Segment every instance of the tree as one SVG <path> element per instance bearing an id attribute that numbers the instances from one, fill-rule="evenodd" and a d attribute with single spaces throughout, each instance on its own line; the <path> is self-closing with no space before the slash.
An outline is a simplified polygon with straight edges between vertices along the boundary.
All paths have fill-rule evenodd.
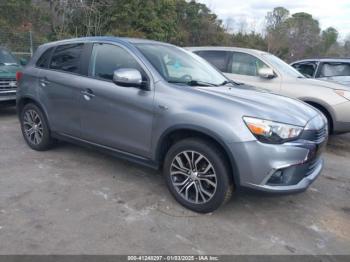
<path id="1" fill-rule="evenodd" d="M 298 59 L 304 58 L 310 56 L 316 55 L 318 52 L 320 44 L 320 31 L 319 22 L 313 18 L 311 14 L 300 12 L 292 15 L 292 17 L 288 18 L 285 22 L 287 26 L 288 32 L 286 32 L 288 36 L 289 48 L 289 53 L 286 58 L 288 61 Z"/>
<path id="2" fill-rule="evenodd" d="M 275 7 L 272 12 L 268 12 L 265 19 L 266 19 L 266 27 L 268 32 L 272 32 L 278 29 L 278 27 L 289 17 L 290 11 L 283 7 Z"/>
<path id="3" fill-rule="evenodd" d="M 327 53 L 327 52 L 331 47 L 332 45 L 336 44 L 338 37 L 339 33 L 338 32 L 335 28 L 331 27 L 328 27 L 328 28 L 322 31 L 322 35 L 321 35 L 323 47 L 323 53 Z"/>
<path id="4" fill-rule="evenodd" d="M 312 17 L 312 15 L 304 12 L 296 13 L 289 17 L 289 11 L 281 7 L 275 9 L 266 16 L 267 22 L 267 33 L 268 51 L 273 53 L 288 61 L 306 57 L 308 56 L 317 55 L 320 51 L 321 42 L 319 22 Z"/>
<path id="5" fill-rule="evenodd" d="M 30 37 L 29 31 L 34 31 L 36 30 L 42 33 L 37 35 L 34 34 L 32 39 L 34 44 L 43 42 L 48 40 L 47 37 L 49 31 L 48 16 L 45 12 L 42 12 L 40 8 L 33 4 L 31 0 L 8 0 L 0 2 L 0 45 L 6 46 L 14 51 L 29 52 L 31 48 Z"/>
<path id="6" fill-rule="evenodd" d="M 268 12 L 266 16 L 266 30 L 267 36 L 266 34 L 267 48 L 268 52 L 271 52 L 279 56 L 284 56 L 288 51 L 287 44 L 288 46 L 288 40 L 286 37 L 286 31 L 287 31 L 285 22 L 288 18 L 290 13 L 288 10 L 283 7 L 275 7 L 272 12 Z"/>

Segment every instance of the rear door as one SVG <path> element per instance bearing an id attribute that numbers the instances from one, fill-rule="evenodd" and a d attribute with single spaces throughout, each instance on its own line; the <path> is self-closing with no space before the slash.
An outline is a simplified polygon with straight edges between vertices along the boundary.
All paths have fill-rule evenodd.
<path id="1" fill-rule="evenodd" d="M 219 51 L 197 51 L 193 52 L 200 56 L 206 60 L 214 66 L 219 70 L 224 73 L 226 73 L 228 72 L 228 68 L 229 56 L 231 54 L 227 51 L 223 51 L 217 50 Z"/>
<path id="2" fill-rule="evenodd" d="M 82 83 L 85 87 L 84 94 L 80 95 L 82 111 L 81 117 L 82 125 L 82 138 L 88 141 L 130 153 L 146 157 L 150 155 L 151 135 L 153 120 L 153 106 L 154 90 L 143 90 L 139 88 L 119 86 L 112 81 L 114 71 L 121 68 L 133 68 L 139 70 L 143 76 L 144 81 L 150 83 L 150 74 L 146 74 L 145 68 L 141 64 L 128 50 L 121 46 L 111 44 L 97 43 L 93 45 L 91 57 L 89 64 L 89 78 L 85 78 Z"/>
<path id="3" fill-rule="evenodd" d="M 78 101 L 82 85 L 82 60 L 84 49 L 84 43 L 76 43 L 57 46 L 53 51 L 50 60 L 44 63 L 48 63 L 48 68 L 42 67 L 39 73 L 39 86 L 44 91 L 40 93 L 40 100 L 44 103 L 47 110 L 51 129 L 57 132 L 76 137 L 80 137 L 80 109 Z"/>

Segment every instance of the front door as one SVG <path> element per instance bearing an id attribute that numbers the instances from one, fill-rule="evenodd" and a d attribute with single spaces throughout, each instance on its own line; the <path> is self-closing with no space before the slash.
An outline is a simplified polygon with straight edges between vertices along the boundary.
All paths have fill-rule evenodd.
<path id="1" fill-rule="evenodd" d="M 151 140 L 151 136 L 153 117 L 153 108 L 154 90 L 143 90 L 139 88 L 118 86 L 112 80 L 114 71 L 121 68 L 134 68 L 139 70 L 143 76 L 145 81 L 150 83 L 150 79 L 135 58 L 124 48 L 120 46 L 109 44 L 95 44 L 93 45 L 89 68 L 89 77 L 82 80 L 82 84 L 85 88 L 80 97 L 82 112 L 81 116 L 82 134 L 83 139 L 105 146 L 146 157 L 150 156 Z"/>
<path id="2" fill-rule="evenodd" d="M 269 67 L 269 66 L 255 56 L 246 53 L 240 52 L 231 52 L 230 60 L 227 72 L 225 75 L 234 81 L 261 88 L 267 89 L 274 93 L 279 94 L 281 87 L 281 80 L 276 74 L 275 78 L 268 79 L 260 77 L 258 73 L 260 68 Z"/>

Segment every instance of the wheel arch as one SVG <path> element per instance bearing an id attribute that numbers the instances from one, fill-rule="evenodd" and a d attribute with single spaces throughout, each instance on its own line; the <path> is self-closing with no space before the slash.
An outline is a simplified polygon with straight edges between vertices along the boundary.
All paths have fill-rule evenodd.
<path id="1" fill-rule="evenodd" d="M 193 137 L 199 138 L 211 141 L 213 143 L 221 150 L 222 150 L 226 158 L 227 163 L 229 164 L 231 177 L 236 188 L 240 185 L 239 172 L 234 156 L 230 152 L 230 150 L 224 140 L 220 138 L 220 136 L 213 132 L 205 128 L 195 126 L 191 125 L 180 125 L 170 128 L 164 132 L 159 141 L 156 147 L 155 155 L 156 161 L 160 167 L 162 166 L 167 152 L 172 145 L 176 142 L 186 138 Z"/>
<path id="2" fill-rule="evenodd" d="M 17 101 L 16 105 L 17 113 L 18 117 L 20 118 L 21 113 L 25 105 L 31 103 L 35 104 L 35 105 L 41 109 L 44 115 L 45 119 L 49 126 L 50 128 L 50 124 L 48 120 L 48 116 L 46 111 L 42 105 L 34 98 L 29 96 L 24 96 L 26 97 L 22 97 L 18 100 Z"/>
<path id="3" fill-rule="evenodd" d="M 307 99 L 304 100 L 304 102 L 316 108 L 322 112 L 322 113 L 326 115 L 327 118 L 331 120 L 330 123 L 330 129 L 331 127 L 330 133 L 333 133 L 334 131 L 334 119 L 333 115 L 329 109 L 328 106 L 326 106 L 322 103 L 321 102 Z"/>

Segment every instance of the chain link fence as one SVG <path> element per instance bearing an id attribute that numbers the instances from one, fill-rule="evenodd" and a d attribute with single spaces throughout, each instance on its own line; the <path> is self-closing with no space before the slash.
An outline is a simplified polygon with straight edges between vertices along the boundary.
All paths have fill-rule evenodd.
<path id="1" fill-rule="evenodd" d="M 39 45 L 43 44 L 43 42 L 38 40 L 35 36 L 35 34 L 33 31 L 19 32 L 14 32 L 2 31 L 0 28 L 0 47 L 3 47 L 10 51 L 14 55 L 18 58 L 23 58 L 28 59 L 32 56 L 36 49 Z"/>

